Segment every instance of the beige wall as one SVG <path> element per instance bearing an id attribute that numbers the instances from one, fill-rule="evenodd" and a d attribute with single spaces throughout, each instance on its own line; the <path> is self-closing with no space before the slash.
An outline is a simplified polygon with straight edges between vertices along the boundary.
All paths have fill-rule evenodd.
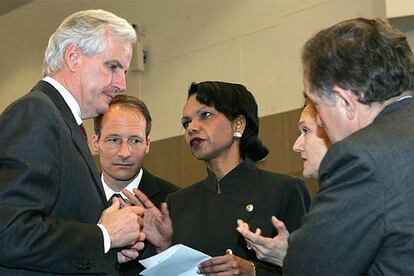
<path id="1" fill-rule="evenodd" d="M 186 90 L 191 82 L 211 79 L 244 83 L 253 93 L 258 101 L 261 117 L 299 108 L 302 104 L 302 87 L 300 61 L 300 50 L 305 40 L 318 30 L 341 20 L 358 16 L 377 17 L 385 17 L 385 0 L 235 0 L 151 1 L 127 0 L 85 1 L 65 0 L 56 1 L 36 0 L 20 8 L 0 17 L 0 51 L 2 55 L 2 65 L 0 69 L 0 112 L 11 102 L 26 93 L 40 77 L 40 68 L 48 37 L 65 17 L 75 11 L 88 8 L 103 8 L 114 12 L 141 26 L 144 47 L 150 54 L 143 73 L 133 72 L 128 73 L 128 93 L 141 97 L 148 105 L 153 116 L 154 124 L 152 139 L 157 140 L 175 136 L 181 134 L 180 118 L 182 106 L 186 97 Z M 91 123 L 87 124 L 89 133 L 92 131 Z"/>

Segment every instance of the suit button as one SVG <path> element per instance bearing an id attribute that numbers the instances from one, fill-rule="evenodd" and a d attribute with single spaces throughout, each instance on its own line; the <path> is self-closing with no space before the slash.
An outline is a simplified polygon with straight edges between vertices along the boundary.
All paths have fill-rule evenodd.
<path id="1" fill-rule="evenodd" d="M 253 204 L 248 204 L 247 206 L 246 204 L 245 210 L 250 213 L 251 212 L 255 209 L 254 208 Z"/>
<path id="2" fill-rule="evenodd" d="M 231 249 L 226 249 L 226 254 L 228 255 L 232 255 L 233 253 Z"/>

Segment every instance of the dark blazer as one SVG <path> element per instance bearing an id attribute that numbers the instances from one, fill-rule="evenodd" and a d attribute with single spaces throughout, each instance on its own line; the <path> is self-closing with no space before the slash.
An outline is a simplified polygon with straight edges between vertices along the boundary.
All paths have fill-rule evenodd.
<path id="1" fill-rule="evenodd" d="M 143 167 L 143 174 L 139 185 L 139 189 L 158 207 L 159 207 L 161 203 L 166 201 L 166 199 L 169 194 L 179 190 L 179 188 L 173 184 L 167 181 L 153 175 L 147 170 Z M 135 276 L 145 268 L 136 260 L 134 260 L 120 266 L 121 275 L 133 275 Z M 149 243 L 145 240 L 145 246 L 144 250 L 140 251 L 139 259 L 142 259 L 150 257 L 156 254 L 155 248 Z"/>
<path id="2" fill-rule="evenodd" d="M 116 252 L 112 250 L 104 255 L 103 234 L 96 224 L 106 204 L 104 192 L 92 157 L 86 142 L 69 108 L 57 90 L 47 82 L 41 81 L 29 93 L 9 106 L 0 116 L 0 275 L 15 275 L 40 274 L 44 272 L 60 274 L 105 273 L 116 274 Z"/>
<path id="3" fill-rule="evenodd" d="M 255 263 L 257 275 L 266 275 L 280 272 L 280 268 L 260 261 L 256 257 L 254 251 L 248 249 L 245 240 L 236 230 L 237 225 L 236 220 L 240 218 L 249 223 L 251 229 L 261 228 L 263 236 L 273 237 L 277 234 L 271 222 L 271 216 L 275 215 L 286 223 L 288 230 L 293 231 L 299 227 L 302 217 L 306 212 L 310 203 L 310 197 L 306 186 L 303 181 L 297 178 L 261 170 L 256 167 L 253 161 L 247 159 L 226 175 L 220 182 L 221 194 L 217 194 L 217 181 L 214 175 L 209 170 L 207 179 L 168 196 L 168 202 L 174 230 L 173 242 L 184 244 L 212 256 L 221 256 L 226 254 L 226 250 L 230 249 L 232 253 L 244 259 L 249 260 Z"/>
<path id="4" fill-rule="evenodd" d="M 414 100 L 410 98 L 394 103 L 383 110 L 370 125 L 333 145 L 322 162 L 320 169 L 320 190 L 313 202 L 311 209 L 305 217 L 301 228 L 290 236 L 288 252 L 284 262 L 284 272 L 288 275 L 358 275 L 362 274 L 383 275 L 414 275 L 414 184 L 413 180 L 414 168 Z"/>

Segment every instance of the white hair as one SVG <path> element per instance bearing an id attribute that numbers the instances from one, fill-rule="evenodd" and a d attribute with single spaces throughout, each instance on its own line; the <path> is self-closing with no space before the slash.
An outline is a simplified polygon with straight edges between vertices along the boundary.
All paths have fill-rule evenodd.
<path id="1" fill-rule="evenodd" d="M 123 41 L 127 41 L 133 43 L 136 41 L 136 33 L 133 27 L 124 19 L 119 17 L 112 13 L 99 9 L 97 10 L 86 10 L 75 13 L 66 18 L 49 39 L 48 45 L 46 49 L 42 70 L 44 76 L 53 74 L 62 69 L 64 62 L 64 55 L 68 46 L 75 43 L 79 48 L 82 54 L 92 56 L 102 52 L 106 49 L 107 33 L 114 38 Z"/>

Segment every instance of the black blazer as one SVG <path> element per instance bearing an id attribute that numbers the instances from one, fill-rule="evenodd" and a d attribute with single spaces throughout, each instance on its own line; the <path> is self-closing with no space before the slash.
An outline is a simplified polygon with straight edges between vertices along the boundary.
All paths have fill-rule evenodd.
<path id="1" fill-rule="evenodd" d="M 371 124 L 332 146 L 322 162 L 319 173 L 320 181 L 320 190 L 314 200 L 310 211 L 304 218 L 301 228 L 289 236 L 289 248 L 284 263 L 284 272 L 289 275 L 414 275 L 414 209 L 413 205 L 414 193 L 413 177 L 414 169 L 414 99 L 410 98 L 394 103 L 384 109 Z"/>
<path id="2" fill-rule="evenodd" d="M 143 174 L 139 185 L 139 189 L 158 207 L 159 207 L 161 203 L 166 201 L 166 199 L 169 194 L 179 190 L 179 188 L 173 184 L 167 181 L 153 175 L 147 170 L 143 167 Z M 145 269 L 136 259 L 125 264 L 120 265 L 121 275 L 133 275 L 135 276 L 144 269 Z M 139 259 L 142 259 L 150 257 L 156 254 L 155 248 L 149 242 L 145 241 L 145 247 L 140 253 Z"/>
<path id="3" fill-rule="evenodd" d="M 264 236 L 272 237 L 276 235 L 276 231 L 271 222 L 271 216 L 274 215 L 285 222 L 290 232 L 300 227 L 302 217 L 306 212 L 310 203 L 310 197 L 306 186 L 303 181 L 297 178 L 258 169 L 252 160 L 247 159 L 226 175 L 220 182 L 222 194 L 217 194 L 217 181 L 214 175 L 209 171 L 206 179 L 189 187 L 172 194 L 167 198 L 174 229 L 173 242 L 183 244 L 212 256 L 218 256 L 225 255 L 228 248 L 233 254 L 255 263 L 257 275 L 268 275 L 280 272 L 281 268 L 259 261 L 253 251 L 248 249 L 245 240 L 236 230 L 237 225 L 236 220 L 240 218 L 249 223 L 250 227 L 254 230 L 259 227 Z"/>
<path id="4" fill-rule="evenodd" d="M 105 255 L 102 232 L 96 224 L 106 204 L 105 196 L 92 156 L 81 132 L 69 108 L 57 90 L 47 82 L 41 81 L 29 93 L 9 106 L 0 116 L 0 275 L 15 275 L 40 274 L 44 272 L 60 274 L 104 273 L 117 274 L 116 265 L 116 253 L 113 249 Z"/>

